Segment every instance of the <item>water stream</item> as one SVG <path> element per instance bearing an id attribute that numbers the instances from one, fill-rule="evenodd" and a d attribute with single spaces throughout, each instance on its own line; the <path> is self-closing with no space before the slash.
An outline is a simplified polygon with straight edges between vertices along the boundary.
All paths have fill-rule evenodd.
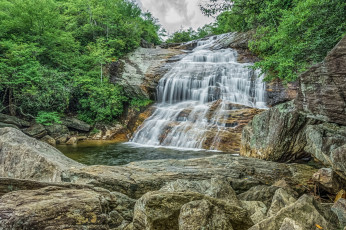
<path id="1" fill-rule="evenodd" d="M 220 132 L 224 130 L 234 128 L 226 122 L 231 110 L 234 110 L 234 104 L 238 104 L 255 108 L 266 108 L 265 97 L 265 85 L 259 71 L 248 68 L 253 64 L 249 63 L 241 63 L 237 62 L 237 52 L 232 49 L 215 49 L 228 34 L 212 37 L 204 41 L 199 41 L 196 48 L 189 54 L 175 65 L 159 82 L 157 89 L 157 95 L 158 101 L 157 108 L 153 115 L 147 119 L 144 123 L 137 131 L 131 141 L 131 142 L 149 146 L 163 146 L 183 148 L 202 149 L 207 148 L 203 144 L 207 136 L 213 135 L 213 140 L 207 149 L 216 150 Z"/>

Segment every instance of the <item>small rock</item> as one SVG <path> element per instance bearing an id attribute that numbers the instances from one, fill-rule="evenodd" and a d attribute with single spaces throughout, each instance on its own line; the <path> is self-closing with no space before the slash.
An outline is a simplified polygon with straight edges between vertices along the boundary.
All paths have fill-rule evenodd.
<path id="1" fill-rule="evenodd" d="M 28 128 L 23 130 L 23 132 L 32 137 L 40 139 L 39 138 L 45 137 L 43 136 L 47 135 L 47 131 L 43 125 L 41 124 L 34 124 L 34 125 Z"/>
<path id="2" fill-rule="evenodd" d="M 346 227 L 346 199 L 341 198 L 333 205 L 331 209 L 338 217 L 341 227 Z"/>
<path id="3" fill-rule="evenodd" d="M 42 141 L 47 143 L 53 146 L 57 145 L 56 144 L 56 140 L 50 136 L 48 135 L 47 135 L 43 137 L 42 136 L 41 141 Z"/>
<path id="4" fill-rule="evenodd" d="M 300 226 L 293 220 L 289 218 L 285 218 L 280 228 L 280 230 L 305 230 Z"/>
<path id="5" fill-rule="evenodd" d="M 267 216 L 269 217 L 275 215 L 283 208 L 295 202 L 296 200 L 293 196 L 287 193 L 284 189 L 280 188 L 275 192 L 275 193 L 272 200 L 272 203 L 268 211 Z"/>
<path id="6" fill-rule="evenodd" d="M 74 145 L 78 143 L 78 138 L 76 137 L 72 137 L 65 143 L 68 145 Z"/>
<path id="7" fill-rule="evenodd" d="M 62 144 L 66 143 L 69 138 L 69 135 L 68 134 L 65 134 L 61 135 L 62 136 L 56 138 L 57 145 L 58 144 Z"/>
<path id="8" fill-rule="evenodd" d="M 206 200 L 200 200 L 196 201 L 192 201 L 182 206 L 179 217 L 179 230 L 201 230 L 199 229 L 208 230 L 233 230 L 232 224 L 231 224 L 230 220 L 225 212 L 221 209 L 214 205 L 210 202 Z"/>
<path id="9" fill-rule="evenodd" d="M 341 178 L 330 168 L 321 168 L 323 169 L 319 169 L 314 175 L 313 173 L 313 180 L 319 184 L 322 188 L 330 193 L 336 194 L 338 192 L 345 186 L 346 186 L 346 182 Z"/>
<path id="10" fill-rule="evenodd" d="M 267 207 L 270 207 L 272 200 L 273 197 L 277 189 L 279 189 L 279 187 L 271 186 L 259 185 L 261 186 L 256 186 L 251 188 L 251 189 L 246 192 L 239 194 L 238 197 L 240 200 L 249 201 L 260 201 L 264 203 Z"/>
<path id="11" fill-rule="evenodd" d="M 251 216 L 250 217 L 251 219 L 255 224 L 260 222 L 266 218 L 267 208 L 265 204 L 263 202 L 259 201 L 241 201 L 241 206 L 249 212 Z"/>

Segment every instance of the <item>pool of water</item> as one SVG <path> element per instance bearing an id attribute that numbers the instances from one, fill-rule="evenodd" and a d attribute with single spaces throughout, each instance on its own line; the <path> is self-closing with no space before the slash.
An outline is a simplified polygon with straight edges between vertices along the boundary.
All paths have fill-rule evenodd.
<path id="1" fill-rule="evenodd" d="M 56 147 L 68 157 L 74 160 L 87 165 L 108 165 L 112 166 L 117 165 L 122 165 L 137 161 L 168 159 L 190 159 L 222 154 L 227 154 L 220 152 L 215 152 L 203 150 L 180 149 L 164 148 L 142 146 L 126 143 L 117 143 L 93 141 L 89 141 L 85 142 L 82 142 L 77 145 L 61 145 Z"/>

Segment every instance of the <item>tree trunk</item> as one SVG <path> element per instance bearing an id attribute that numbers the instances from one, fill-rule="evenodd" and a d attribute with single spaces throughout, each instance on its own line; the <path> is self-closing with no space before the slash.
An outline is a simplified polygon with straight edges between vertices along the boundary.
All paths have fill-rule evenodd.
<path id="1" fill-rule="evenodd" d="M 9 99 L 9 112 L 11 116 L 16 116 L 16 111 L 14 103 L 13 93 L 13 89 L 11 88 L 10 88 L 8 93 Z"/>

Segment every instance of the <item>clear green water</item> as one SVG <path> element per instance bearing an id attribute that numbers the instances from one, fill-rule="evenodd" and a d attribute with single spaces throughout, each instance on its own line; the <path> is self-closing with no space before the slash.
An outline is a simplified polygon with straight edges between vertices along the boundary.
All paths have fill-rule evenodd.
<path id="1" fill-rule="evenodd" d="M 193 150 L 183 150 L 164 148 L 144 147 L 142 146 L 130 145 L 126 143 L 118 143 L 96 142 L 84 142 L 73 146 L 63 145 L 56 147 L 68 157 L 74 160 L 87 165 L 108 165 L 112 166 L 117 165 L 122 165 L 137 161 L 165 159 L 187 159 L 203 157 L 222 154 L 226 154 L 219 152 L 213 152 L 201 150 L 197 151 Z"/>

